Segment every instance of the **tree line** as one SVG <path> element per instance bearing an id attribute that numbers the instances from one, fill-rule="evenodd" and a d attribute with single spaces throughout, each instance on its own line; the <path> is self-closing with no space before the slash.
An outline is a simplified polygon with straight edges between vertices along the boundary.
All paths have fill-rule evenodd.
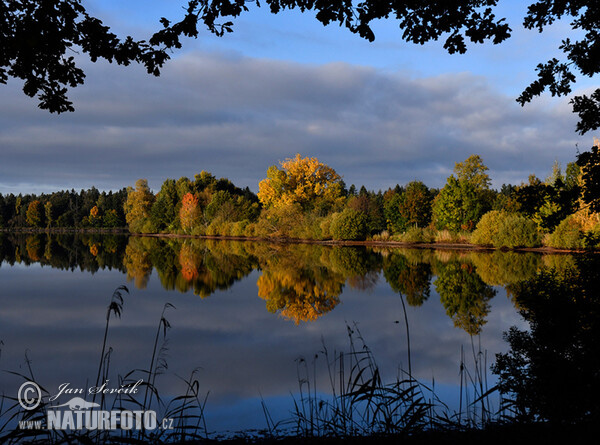
<path id="1" fill-rule="evenodd" d="M 38 228 L 71 227 L 81 228 L 126 227 L 133 233 L 158 233 L 238 237 L 393 241 L 416 242 L 470 242 L 498 247 L 535 247 L 543 244 L 555 247 L 578 248 L 595 247 L 600 239 L 598 176 L 600 142 L 589 152 L 581 153 L 578 162 L 570 162 L 564 171 L 557 162 L 544 180 L 530 174 L 528 181 L 517 185 L 505 184 L 498 190 L 492 189 L 487 167 L 480 156 L 474 155 L 457 164 L 441 189 L 429 187 L 420 180 L 375 192 L 353 185 L 348 187 L 334 169 L 315 158 L 296 156 L 268 168 L 256 195 L 248 187 L 241 189 L 225 178 L 218 179 L 205 170 L 191 178 L 166 179 L 157 193 L 152 192 L 146 179 L 139 179 L 134 186 L 115 192 L 100 192 L 94 188 L 78 193 L 65 191 L 44 195 L 0 195 L 0 226 L 9 228 L 28 227 Z"/>
<path id="2" fill-rule="evenodd" d="M 74 190 L 54 192 L 50 194 L 28 194 L 24 195 L 0 194 L 0 228 L 89 228 L 114 228 L 125 227 L 125 215 L 124 204 L 127 198 L 127 189 L 124 188 L 118 191 L 100 191 L 94 187 L 78 192 Z"/>
<path id="3" fill-rule="evenodd" d="M 557 162 L 544 180 L 530 174 L 528 181 L 518 185 L 504 184 L 499 191 L 492 189 L 487 167 L 480 156 L 474 155 L 457 164 L 441 189 L 431 188 L 419 180 L 377 192 L 353 185 L 347 187 L 342 178 L 334 169 L 313 158 L 296 156 L 268 169 L 256 195 L 247 188 L 242 190 L 226 179 L 218 179 L 204 171 L 192 179 L 166 180 L 157 194 L 151 192 L 146 180 L 138 180 L 135 189 L 129 188 L 125 208 L 125 215 L 130 231 L 138 233 L 173 233 L 195 235 L 217 235 L 238 237 L 358 240 L 425 242 L 458 241 L 503 247 L 535 247 L 544 243 L 556 247 L 578 248 L 594 246 L 600 237 L 597 196 L 593 191 L 596 186 L 593 170 L 598 164 L 598 146 L 595 146 L 584 163 L 570 162 L 564 171 Z"/>

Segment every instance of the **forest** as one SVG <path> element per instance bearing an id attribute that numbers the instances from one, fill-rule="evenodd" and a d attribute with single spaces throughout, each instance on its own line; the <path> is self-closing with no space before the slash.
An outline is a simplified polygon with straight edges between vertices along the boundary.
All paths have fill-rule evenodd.
<path id="1" fill-rule="evenodd" d="M 73 190 L 39 195 L 0 195 L 0 228 L 36 230 L 120 228 L 136 234 L 168 234 L 249 238 L 424 243 L 467 243 L 501 248 L 546 247 L 566 249 L 592 249 L 600 246 L 600 224 L 597 183 L 600 142 L 596 141 L 592 151 L 582 153 L 564 169 L 556 162 L 544 180 L 530 174 L 527 182 L 517 185 L 505 184 L 498 190 L 492 189 L 488 168 L 480 156 L 474 154 L 457 164 L 441 189 L 431 188 L 421 181 L 414 181 L 376 192 L 352 185 L 348 187 L 336 170 L 314 158 L 296 156 L 268 168 L 256 195 L 248 188 L 239 188 L 226 178 L 219 179 L 204 170 L 192 178 L 166 179 L 157 193 L 152 192 L 146 179 L 139 179 L 134 186 L 115 192 L 101 192 L 94 188 L 77 193 Z"/>

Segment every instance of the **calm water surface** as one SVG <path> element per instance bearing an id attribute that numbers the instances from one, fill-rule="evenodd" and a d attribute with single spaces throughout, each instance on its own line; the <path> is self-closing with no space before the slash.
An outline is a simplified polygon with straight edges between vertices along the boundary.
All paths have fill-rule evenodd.
<path id="1" fill-rule="evenodd" d="M 471 252 L 318 246 L 107 236 L 23 236 L 0 234 L 0 315 L 0 369 L 32 375 L 51 394 L 64 382 L 75 388 L 87 388 L 95 383 L 106 320 L 106 313 L 114 288 L 126 284 L 131 293 L 124 295 L 122 318 L 111 317 L 107 344 L 112 348 L 109 369 L 109 386 L 131 370 L 148 368 L 161 315 L 166 302 L 174 305 L 164 313 L 171 327 L 160 335 L 162 373 L 155 382 L 165 401 L 186 391 L 181 378 L 187 379 L 195 369 L 202 395 L 208 394 L 205 413 L 208 430 L 221 432 L 266 428 L 261 397 L 275 422 L 289 418 L 293 400 L 307 371 L 319 394 L 330 392 L 324 347 L 332 354 L 350 349 L 348 326 L 354 330 L 354 341 L 360 346 L 359 333 L 372 352 L 386 381 L 410 370 L 415 378 L 435 388 L 436 393 L 451 409 L 459 404 L 461 356 L 469 370 L 476 356 L 486 373 L 491 388 L 495 378 L 488 370 L 497 353 L 508 350 L 502 334 L 512 326 L 528 328 L 515 305 L 510 286 L 533 276 L 543 268 L 569 269 L 574 257 L 496 252 Z M 0 373 L 0 392 L 13 398 L 24 379 L 7 372 Z"/>

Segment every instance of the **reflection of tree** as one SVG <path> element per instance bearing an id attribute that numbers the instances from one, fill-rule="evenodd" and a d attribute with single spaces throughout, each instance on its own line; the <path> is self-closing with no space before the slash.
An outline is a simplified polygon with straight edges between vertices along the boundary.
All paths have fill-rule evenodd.
<path id="1" fill-rule="evenodd" d="M 506 252 L 498 251 L 491 252 L 471 252 L 470 259 L 476 268 L 477 273 L 484 282 L 489 285 L 494 286 L 500 285 L 505 286 L 509 284 L 528 279 L 534 276 L 540 264 L 541 258 L 540 254 L 528 253 Z"/>
<path id="2" fill-rule="evenodd" d="M 127 280 L 133 280 L 137 289 L 145 289 L 152 271 L 152 263 L 150 259 L 150 250 L 147 244 L 149 244 L 149 239 L 141 237 L 130 237 L 129 242 L 126 248 L 123 264 L 127 272 Z"/>
<path id="3" fill-rule="evenodd" d="M 408 304 L 412 306 L 420 306 L 430 297 L 430 281 L 432 276 L 430 265 L 422 262 L 414 263 L 409 262 L 405 255 L 393 253 L 385 258 L 383 267 L 385 279 L 393 290 L 406 296 Z"/>
<path id="4" fill-rule="evenodd" d="M 128 246 L 128 255 L 126 259 L 129 273 L 130 267 L 134 271 L 138 270 L 136 264 L 140 266 L 142 275 L 150 273 L 153 265 L 157 272 L 163 288 L 171 290 L 176 289 L 183 293 L 193 290 L 194 294 L 205 298 L 219 289 L 224 290 L 230 288 L 234 282 L 244 277 L 256 267 L 256 259 L 246 252 L 238 243 L 223 241 L 214 242 L 196 239 L 186 240 L 166 240 L 155 238 L 142 238 L 144 243 L 140 243 L 138 237 L 132 237 Z"/>
<path id="5" fill-rule="evenodd" d="M 263 271 L 257 282 L 259 296 L 266 300 L 266 308 L 273 313 L 279 311 L 285 317 L 292 320 L 298 325 L 301 321 L 313 321 L 331 310 L 339 303 L 339 299 L 346 277 L 330 268 L 325 267 L 318 259 L 317 255 L 322 251 L 323 247 L 294 245 L 280 248 L 276 255 L 269 255 L 259 256 L 260 264 Z"/>
<path id="6" fill-rule="evenodd" d="M 28 236 L 26 240 L 26 251 L 28 256 L 31 261 L 35 262 L 39 262 L 42 256 L 43 256 L 42 252 L 44 248 L 42 241 L 42 235 L 34 235 L 32 236 Z"/>
<path id="7" fill-rule="evenodd" d="M 495 290 L 484 283 L 474 270 L 473 266 L 468 263 L 460 263 L 455 260 L 444 265 L 441 269 L 439 275 L 434 284 L 448 315 L 453 319 L 455 326 L 464 329 L 468 334 L 475 335 L 480 333 L 482 327 L 486 322 L 486 317 L 490 310 L 489 300 L 496 294 Z"/>
<path id="8" fill-rule="evenodd" d="M 195 294 L 205 298 L 219 289 L 224 290 L 229 288 L 237 281 L 249 274 L 256 266 L 256 260 L 251 256 L 236 248 L 235 243 L 224 241 L 215 242 L 196 240 L 192 240 L 182 244 L 179 256 L 179 260 L 182 267 L 180 276 L 177 281 L 179 290 L 193 288 Z"/>
<path id="9" fill-rule="evenodd" d="M 194 280 L 198 277 L 198 268 L 201 262 L 201 257 L 195 252 L 193 248 L 190 244 L 184 243 L 181 247 L 179 254 L 179 261 L 181 268 L 181 274 L 185 281 L 190 282 Z"/>
<path id="10" fill-rule="evenodd" d="M 368 290 L 374 288 L 378 280 L 381 266 L 381 256 L 374 253 L 370 250 L 364 248 L 354 247 L 335 247 L 328 249 L 323 249 L 320 259 L 323 265 L 342 275 L 347 278 L 349 284 L 352 288 L 362 290 Z"/>
<path id="11" fill-rule="evenodd" d="M 514 327 L 505 335 L 511 350 L 505 354 L 498 354 L 493 369 L 499 376 L 499 385 L 502 392 L 513 397 L 513 408 L 520 417 L 527 419 L 547 420 L 558 423 L 589 421 L 595 425 L 600 418 L 600 319 L 600 259 L 593 257 L 577 259 L 578 267 L 559 271 L 555 269 L 544 269 L 532 279 L 513 286 L 516 298 L 522 308 L 521 314 L 530 325 L 530 332 L 521 331 Z"/>
<path id="12" fill-rule="evenodd" d="M 125 236 L 105 235 L 37 234 L 35 235 L 5 234 L 2 238 L 0 253 L 0 262 L 5 261 L 13 265 L 15 261 L 28 265 L 35 262 L 55 268 L 70 270 L 77 269 L 94 272 L 102 268 L 116 268 L 123 271 L 123 256 L 127 239 Z"/>

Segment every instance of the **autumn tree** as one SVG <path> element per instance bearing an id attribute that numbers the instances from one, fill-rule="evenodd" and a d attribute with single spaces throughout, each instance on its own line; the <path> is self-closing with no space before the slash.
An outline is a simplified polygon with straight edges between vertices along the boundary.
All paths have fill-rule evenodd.
<path id="1" fill-rule="evenodd" d="M 137 289 L 142 289 L 146 288 L 148 282 L 153 268 L 150 252 L 151 241 L 146 237 L 130 237 L 123 258 L 123 266 L 127 272 L 127 281 L 133 280 Z"/>
<path id="2" fill-rule="evenodd" d="M 267 178 L 259 183 L 258 198 L 264 207 L 280 207 L 298 203 L 305 210 L 319 209 L 326 212 L 333 207 L 341 205 L 343 198 L 343 187 L 341 177 L 330 167 L 320 162 L 315 158 L 302 158 L 298 153 L 295 158 L 289 158 L 281 164 L 281 169 L 276 166 L 269 167 L 267 171 Z"/>
<path id="3" fill-rule="evenodd" d="M 136 189 L 128 188 L 127 193 L 127 198 L 124 206 L 126 221 L 131 232 L 136 233 L 144 233 L 153 231 L 153 227 L 149 218 L 152 205 L 155 200 L 155 195 L 151 192 L 146 179 L 139 179 L 136 183 Z"/>
<path id="4" fill-rule="evenodd" d="M 404 198 L 400 205 L 400 212 L 405 218 L 408 224 L 420 227 L 426 227 L 429 223 L 431 219 L 431 206 L 433 198 L 429 189 L 422 181 L 412 181 L 406 185 L 406 188 L 404 194 Z"/>
<path id="5" fill-rule="evenodd" d="M 44 209 L 42 204 L 39 200 L 35 200 L 30 202 L 27 209 L 26 214 L 26 220 L 29 225 L 33 227 L 42 227 L 43 223 L 44 213 Z"/>
<path id="6" fill-rule="evenodd" d="M 200 210 L 198 199 L 196 196 L 191 193 L 187 193 L 182 200 L 182 205 L 179 214 L 180 223 L 181 227 L 186 233 L 190 233 L 197 224 L 201 215 Z"/>
<path id="7" fill-rule="evenodd" d="M 89 225 L 93 227 L 97 227 L 101 226 L 102 222 L 102 217 L 101 219 L 100 211 L 97 205 L 94 205 L 90 210 L 90 212 L 88 217 L 88 221 Z"/>
<path id="8" fill-rule="evenodd" d="M 340 301 L 339 296 L 342 291 L 345 280 L 343 275 L 323 265 L 318 255 L 319 249 L 307 249 L 303 246 L 295 246 L 278 252 L 269 251 L 269 255 L 260 256 L 260 265 L 262 273 L 257 282 L 258 296 L 265 300 L 267 310 L 272 313 L 280 312 L 282 316 L 293 321 L 297 325 L 302 321 L 308 322 L 313 321 L 334 309 Z"/>

